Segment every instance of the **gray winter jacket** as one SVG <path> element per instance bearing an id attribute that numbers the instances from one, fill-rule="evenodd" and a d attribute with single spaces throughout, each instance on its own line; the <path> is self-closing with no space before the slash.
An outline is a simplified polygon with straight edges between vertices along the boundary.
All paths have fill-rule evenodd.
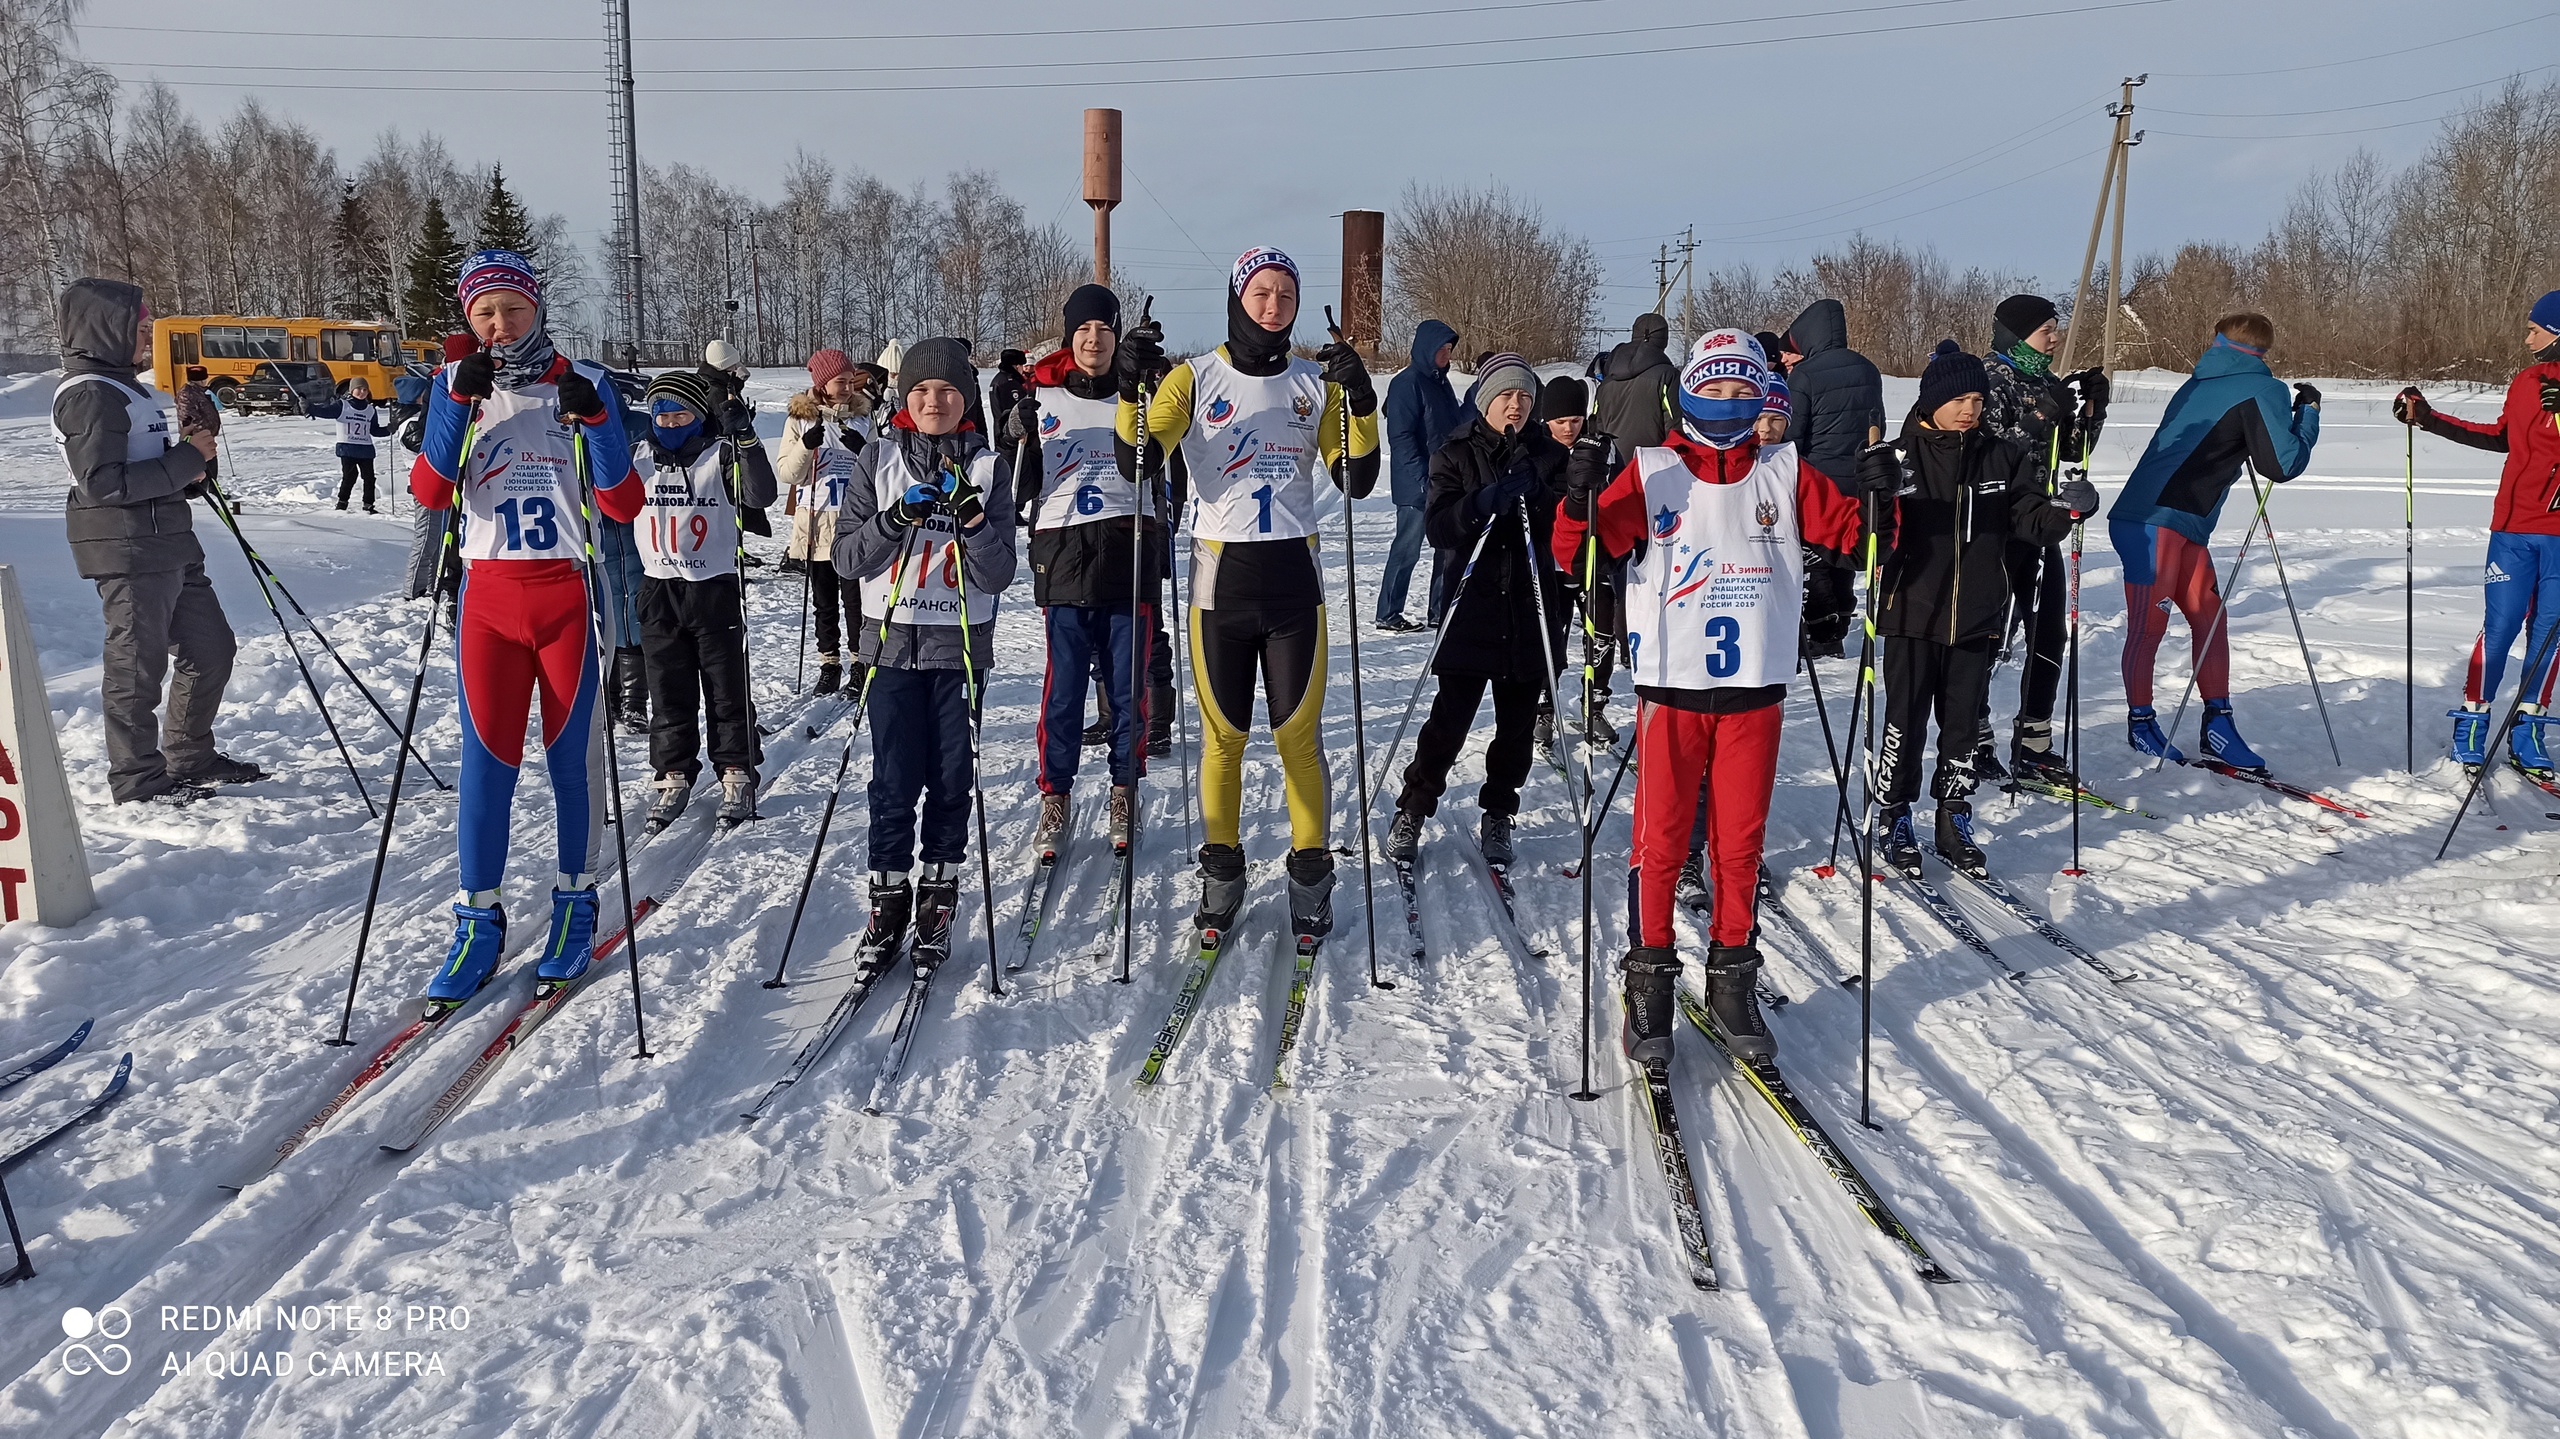
<path id="1" fill-rule="evenodd" d="M 904 448 L 912 471 L 933 475 L 946 459 L 964 469 L 989 449 L 981 432 L 969 427 L 949 436 L 928 437 L 906 426 L 903 413 L 860 451 L 846 492 L 832 550 L 832 562 L 839 575 L 852 583 L 885 575 L 908 551 L 912 531 L 879 503 L 876 475 L 879 467 L 895 448 Z M 1010 458 L 999 454 L 985 496 L 985 520 L 975 531 L 962 531 L 962 580 L 970 596 L 999 594 L 1011 584 L 1017 571 L 1015 510 Z M 857 656 L 862 663 L 917 670 L 962 669 L 962 626 L 889 624 L 885 647 L 874 615 L 858 638 Z M 993 664 L 993 620 L 970 628 L 970 663 L 984 676 Z"/>
<path id="2" fill-rule="evenodd" d="M 78 573 L 84 578 L 178 570 L 205 558 L 192 527 L 191 506 L 182 492 L 204 475 L 205 460 L 192 446 L 172 441 L 158 457 L 128 461 L 130 395 L 115 385 L 72 379 L 94 374 L 148 392 L 131 360 L 144 303 L 140 288 L 123 282 L 87 277 L 65 290 L 59 307 L 65 378 L 54 399 L 53 424 L 61 434 L 72 481 L 66 502 L 66 528 Z"/>

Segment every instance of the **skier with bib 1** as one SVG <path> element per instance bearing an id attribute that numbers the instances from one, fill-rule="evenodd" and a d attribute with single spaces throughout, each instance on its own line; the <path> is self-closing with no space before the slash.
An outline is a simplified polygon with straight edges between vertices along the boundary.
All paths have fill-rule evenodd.
<path id="1" fill-rule="evenodd" d="M 1368 496 L 1380 469 L 1376 391 L 1355 350 L 1337 341 L 1312 360 L 1292 358 L 1290 335 L 1299 307 L 1299 272 L 1291 258 L 1274 248 L 1246 250 L 1230 269 L 1227 343 L 1170 369 L 1142 413 L 1141 392 L 1164 358 L 1159 336 L 1147 325 L 1125 336 L 1119 352 L 1119 435 L 1134 447 L 1145 433 L 1149 479 L 1168 447 L 1183 446 L 1192 488 L 1189 622 L 1195 683 L 1204 731 L 1200 786 L 1207 839 L 1199 853 L 1201 900 L 1195 924 L 1222 934 L 1232 928 L 1246 891 L 1240 815 L 1243 760 L 1258 675 L 1282 764 L 1292 840 L 1288 862 L 1291 924 L 1299 936 L 1322 937 L 1332 927 L 1329 785 L 1319 736 L 1327 658 L 1326 606 L 1317 560 L 1317 474 L 1340 475 L 1351 500 Z"/>
<path id="2" fill-rule="evenodd" d="M 1623 590 L 1627 667 L 1638 697 L 1633 848 L 1629 878 L 1634 944 L 1624 961 L 1627 1053 L 1640 1064 L 1669 1060 L 1677 973 L 1673 886 L 1686 854 L 1703 778 L 1714 899 L 1706 973 L 1709 1010 L 1729 1049 L 1744 1059 L 1773 1057 L 1775 1048 L 1753 995 L 1761 960 L 1755 945 L 1757 881 L 1778 753 L 1782 701 L 1799 653 L 1806 545 L 1845 560 L 1859 542 L 1859 506 L 1840 485 L 1803 462 L 1794 445 L 1764 445 L 1757 436 L 1770 381 L 1766 356 L 1749 332 L 1718 328 L 1697 340 L 1677 381 L 1675 421 L 1660 446 L 1638 447 L 1612 479 L 1610 436 L 1587 430 L 1574 447 L 1552 541 L 1557 564 L 1571 567 L 1591 534 L 1606 558 L 1628 558 Z"/>
<path id="3" fill-rule="evenodd" d="M 2497 693 L 2509 653 L 2524 630 L 2527 661 L 2549 653 L 2539 673 L 2521 677 L 2523 701 L 2509 734 L 2510 759 L 2520 770 L 2545 781 L 2554 775 L 2547 736 L 2560 719 L 2550 712 L 2556 684 L 2560 684 L 2560 654 L 2552 654 L 2550 636 L 2560 625 L 2560 290 L 2544 294 L 2530 310 L 2525 336 L 2531 362 L 2510 382 L 2498 420 L 2475 422 L 2435 412 L 2415 386 L 2403 390 L 2394 402 L 2395 418 L 2437 437 L 2507 455 L 2491 518 L 2484 587 L 2485 617 L 2466 675 L 2464 703 L 2449 715 L 2454 720 L 2453 757 L 2473 769 L 2487 763 L 2491 701 Z"/>
<path id="4" fill-rule="evenodd" d="M 740 508 L 771 505 L 778 487 L 771 464 L 755 432 L 753 411 L 742 401 L 717 391 L 698 372 L 678 369 L 653 378 L 644 397 L 653 422 L 645 452 L 651 467 L 645 506 L 633 529 L 644 574 L 637 605 L 651 696 L 650 758 L 657 796 L 644 830 L 656 835 L 683 812 L 700 773 L 706 710 L 710 756 L 722 794 L 716 823 L 725 831 L 756 817 L 758 744 L 752 703 L 740 569 Z"/>
<path id="5" fill-rule="evenodd" d="M 592 959 L 598 855 L 606 800 L 606 728 L 596 630 L 611 601 L 591 591 L 587 498 L 606 516 L 627 524 L 639 514 L 645 496 L 603 368 L 558 355 L 547 332 L 538 281 L 530 261 L 510 250 L 483 250 L 463 265 L 457 293 L 478 349 L 445 366 L 429 393 L 420 449 L 409 479 L 413 498 L 432 511 L 461 506 L 464 577 L 458 610 L 457 651 L 463 744 L 457 824 L 461 883 L 453 941 L 427 995 L 443 1001 L 467 998 L 489 979 L 503 947 L 507 919 L 500 901 L 514 796 L 534 694 L 540 691 L 544 756 L 555 804 L 557 874 L 538 976 L 555 982 L 578 978 Z"/>
<path id="6" fill-rule="evenodd" d="M 1108 753 L 1110 789 L 1106 828 L 1115 852 L 1132 843 L 1136 821 L 1135 785 L 1145 771 L 1146 743 L 1154 712 L 1148 683 L 1165 540 L 1154 497 L 1124 472 L 1117 429 L 1120 305 L 1110 288 L 1090 283 L 1070 293 L 1063 306 L 1065 344 L 1029 369 L 1026 384 L 1001 388 L 994 418 L 1003 455 L 1037 457 L 1014 478 L 1018 511 L 1031 529 L 1028 545 L 1036 603 L 1043 608 L 1048 663 L 1035 735 L 1040 810 L 1033 844 L 1054 855 L 1069 821 L 1071 787 L 1079 767 L 1087 680 L 1099 671 L 1111 724 Z"/>
<path id="7" fill-rule="evenodd" d="M 841 577 L 861 587 L 863 614 L 885 617 L 857 636 L 857 662 L 869 666 L 863 698 L 873 738 L 873 776 L 868 787 L 870 924 L 861 946 L 875 965 L 893 959 L 912 928 L 914 962 L 927 970 L 948 953 L 973 787 L 972 735 L 992 660 L 998 599 L 1017 571 L 1010 463 L 965 416 L 978 382 L 965 341 L 931 337 L 903 350 L 896 382 L 905 406 L 857 456 L 834 541 L 833 562 Z M 910 881 L 921 828 L 922 875 Z"/>

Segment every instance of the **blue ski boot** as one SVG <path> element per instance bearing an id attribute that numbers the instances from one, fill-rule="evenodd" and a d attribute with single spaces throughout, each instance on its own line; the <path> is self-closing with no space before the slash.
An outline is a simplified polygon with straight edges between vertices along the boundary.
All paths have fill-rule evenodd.
<path id="1" fill-rule="evenodd" d="M 2539 706 L 2527 706 L 2519 711 L 2509 734 L 2510 755 L 2517 766 L 2537 779 L 2550 779 L 2555 771 L 2544 740 L 2548 728 L 2556 719 Z"/>
<path id="2" fill-rule="evenodd" d="M 501 906 L 480 907 L 458 902 L 451 908 L 457 923 L 446 960 L 427 989 L 428 999 L 457 1004 L 470 999 L 488 980 L 497 964 L 504 946 L 506 919 Z"/>
<path id="3" fill-rule="evenodd" d="M 2226 701 L 2206 701 L 2203 719 L 2203 747 L 2210 757 L 2237 770 L 2264 771 L 2267 764 L 2244 741 L 2237 730 L 2231 705 Z"/>
<path id="4" fill-rule="evenodd" d="M 1974 834 L 1973 817 L 1968 802 L 1956 799 L 1940 800 L 1936 815 L 1936 846 L 1943 861 L 1952 868 L 1977 877 L 1987 876 L 1987 859 Z"/>
<path id="5" fill-rule="evenodd" d="M 552 890 L 553 911 L 542 960 L 537 969 L 537 979 L 548 982 L 563 983 L 577 980 L 585 973 L 592 959 L 598 894 L 595 889 L 560 890 Z"/>
<path id="6" fill-rule="evenodd" d="M 2180 762 L 2185 757 L 2169 740 L 2158 724 L 2154 710 L 2146 705 L 2129 709 L 2129 741 L 2132 747 L 2145 754 Z"/>
<path id="7" fill-rule="evenodd" d="M 1909 877 L 1918 877 L 1921 871 L 1921 855 L 1908 803 L 1888 808 L 1879 815 L 1875 842 L 1878 847 L 1878 856 L 1888 868 Z"/>
<path id="8" fill-rule="evenodd" d="M 2489 720 L 2485 704 L 2477 707 L 2467 704 L 2447 713 L 2455 721 L 2451 746 L 2452 757 L 2466 769 L 2476 771 L 2486 763 L 2486 750 Z"/>

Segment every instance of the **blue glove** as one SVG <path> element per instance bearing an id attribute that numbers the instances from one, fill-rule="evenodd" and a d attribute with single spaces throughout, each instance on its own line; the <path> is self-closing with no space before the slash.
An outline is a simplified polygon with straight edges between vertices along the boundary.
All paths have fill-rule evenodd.
<path id="1" fill-rule="evenodd" d="M 901 526 L 916 526 L 933 517 L 942 507 L 944 494 L 938 486 L 922 481 L 910 486 L 892 513 Z"/>

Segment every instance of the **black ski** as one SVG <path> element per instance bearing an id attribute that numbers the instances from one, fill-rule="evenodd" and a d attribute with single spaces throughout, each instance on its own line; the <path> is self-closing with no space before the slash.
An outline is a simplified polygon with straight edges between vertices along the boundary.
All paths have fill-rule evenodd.
<path id="1" fill-rule="evenodd" d="M 4 1091 L 57 1064 L 79 1049 L 94 1028 L 95 1020 L 91 1018 L 83 1021 L 71 1035 L 51 1049 L 28 1058 L 0 1075 L 0 1091 Z"/>
<path id="2" fill-rule="evenodd" d="M 2080 803 L 2107 812 L 2162 821 L 2162 816 L 2112 800 L 2082 786 L 2074 787 L 2040 779 L 2013 775 L 2007 784 L 2002 786 L 2003 792 L 2013 795 L 2030 794 L 2070 803 L 2075 795 Z"/>
<path id="3" fill-rule="evenodd" d="M 4 1174 L 73 1129 L 89 1121 L 120 1096 L 129 1081 L 134 1056 L 128 1051 L 122 1057 L 113 1075 L 101 1092 L 77 1113 L 0 1160 L 0 1174 Z"/>
<path id="4" fill-rule="evenodd" d="M 1025 887 L 1022 916 L 1016 930 L 1018 945 L 1015 958 L 1006 965 L 1008 972 L 1020 971 L 1029 965 L 1039 935 L 1045 923 L 1046 908 L 1069 847 L 1064 834 L 1058 845 L 1044 848 L 1035 856 L 1033 869 Z M 1071 810 L 1070 829 L 1074 823 Z"/>
<path id="5" fill-rule="evenodd" d="M 916 945 L 910 954 L 914 963 L 910 982 L 893 1031 L 889 1056 L 875 1082 L 871 1097 L 864 1107 L 865 1114 L 876 1116 L 883 1114 L 889 1097 L 902 1074 L 911 1053 L 933 977 L 948 954 L 948 939 L 937 951 Z"/>
<path id="6" fill-rule="evenodd" d="M 1978 874 L 1949 865 L 1950 869 L 1962 875 L 1977 888 L 2005 907 L 2041 937 L 2093 969 L 2111 982 L 2122 983 L 2135 978 L 2134 974 L 2109 964 L 2065 933 L 2047 915 L 2029 904 L 1998 877 L 1987 872 Z M 1932 844 L 1924 847 L 1944 863 L 1945 859 Z"/>
<path id="7" fill-rule="evenodd" d="M 891 971 L 905 952 L 904 936 L 897 945 L 881 951 L 858 952 L 854 978 L 815 1036 L 806 1044 L 784 1075 L 777 1079 L 756 1104 L 741 1116 L 750 1126 L 768 1114 L 785 1092 L 812 1070 L 838 1040 L 881 979 Z"/>
<path id="8" fill-rule="evenodd" d="M 1714 1042 L 1825 1168 L 1876 1229 L 1906 1250 L 1923 1279 L 1934 1284 L 1955 1284 L 1955 1277 L 1943 1268 L 1891 1210 L 1878 1191 L 1789 1086 L 1773 1060 L 1743 1060 L 1733 1055 L 1710 1012 L 1686 987 L 1676 991 L 1680 1007 L 1693 1026 Z"/>
<path id="9" fill-rule="evenodd" d="M 1292 981 L 1281 1028 L 1270 1086 L 1275 1091 L 1288 1089 L 1287 1067 L 1303 1022 L 1308 997 L 1315 974 L 1315 961 L 1323 942 L 1322 936 L 1300 934 L 1295 937 Z"/>
<path id="10" fill-rule="evenodd" d="M 2007 979 L 2023 982 L 2027 976 L 1999 955 L 1976 927 L 1955 906 L 1945 893 L 1916 869 L 1905 871 L 1887 863 L 1884 871 L 1906 884 L 1917 894 L 1926 908 L 1953 937 L 1997 967 Z"/>
<path id="11" fill-rule="evenodd" d="M 1643 1080 L 1640 1098 L 1654 1141 L 1654 1149 L 1666 1182 L 1685 1267 L 1695 1288 L 1711 1291 L 1719 1287 L 1705 1222 L 1672 1097 L 1667 1062 L 1657 1061 L 1641 1065 Z"/>
<path id="12" fill-rule="evenodd" d="M 1408 939 L 1408 958 L 1418 965 L 1425 959 L 1426 953 L 1418 895 L 1418 887 L 1413 861 L 1397 860 L 1390 857 L 1389 864 L 1398 885 L 1404 907 L 1404 916 Z"/>
<path id="13" fill-rule="evenodd" d="M 2173 762 L 2239 782 L 2254 784 L 2282 796 L 2314 805 L 2344 816 L 2361 819 L 2372 819 L 2374 814 L 2333 797 L 2286 782 L 2263 770 L 2244 770 L 2211 758 L 2180 757 Z"/>
<path id="14" fill-rule="evenodd" d="M 1231 928 L 1199 930 L 1199 943 L 1195 958 L 1175 1001 L 1174 1008 L 1155 1037 L 1148 1057 L 1135 1082 L 1139 1088 L 1151 1087 L 1158 1081 L 1168 1057 L 1186 1032 L 1232 932 Z"/>

